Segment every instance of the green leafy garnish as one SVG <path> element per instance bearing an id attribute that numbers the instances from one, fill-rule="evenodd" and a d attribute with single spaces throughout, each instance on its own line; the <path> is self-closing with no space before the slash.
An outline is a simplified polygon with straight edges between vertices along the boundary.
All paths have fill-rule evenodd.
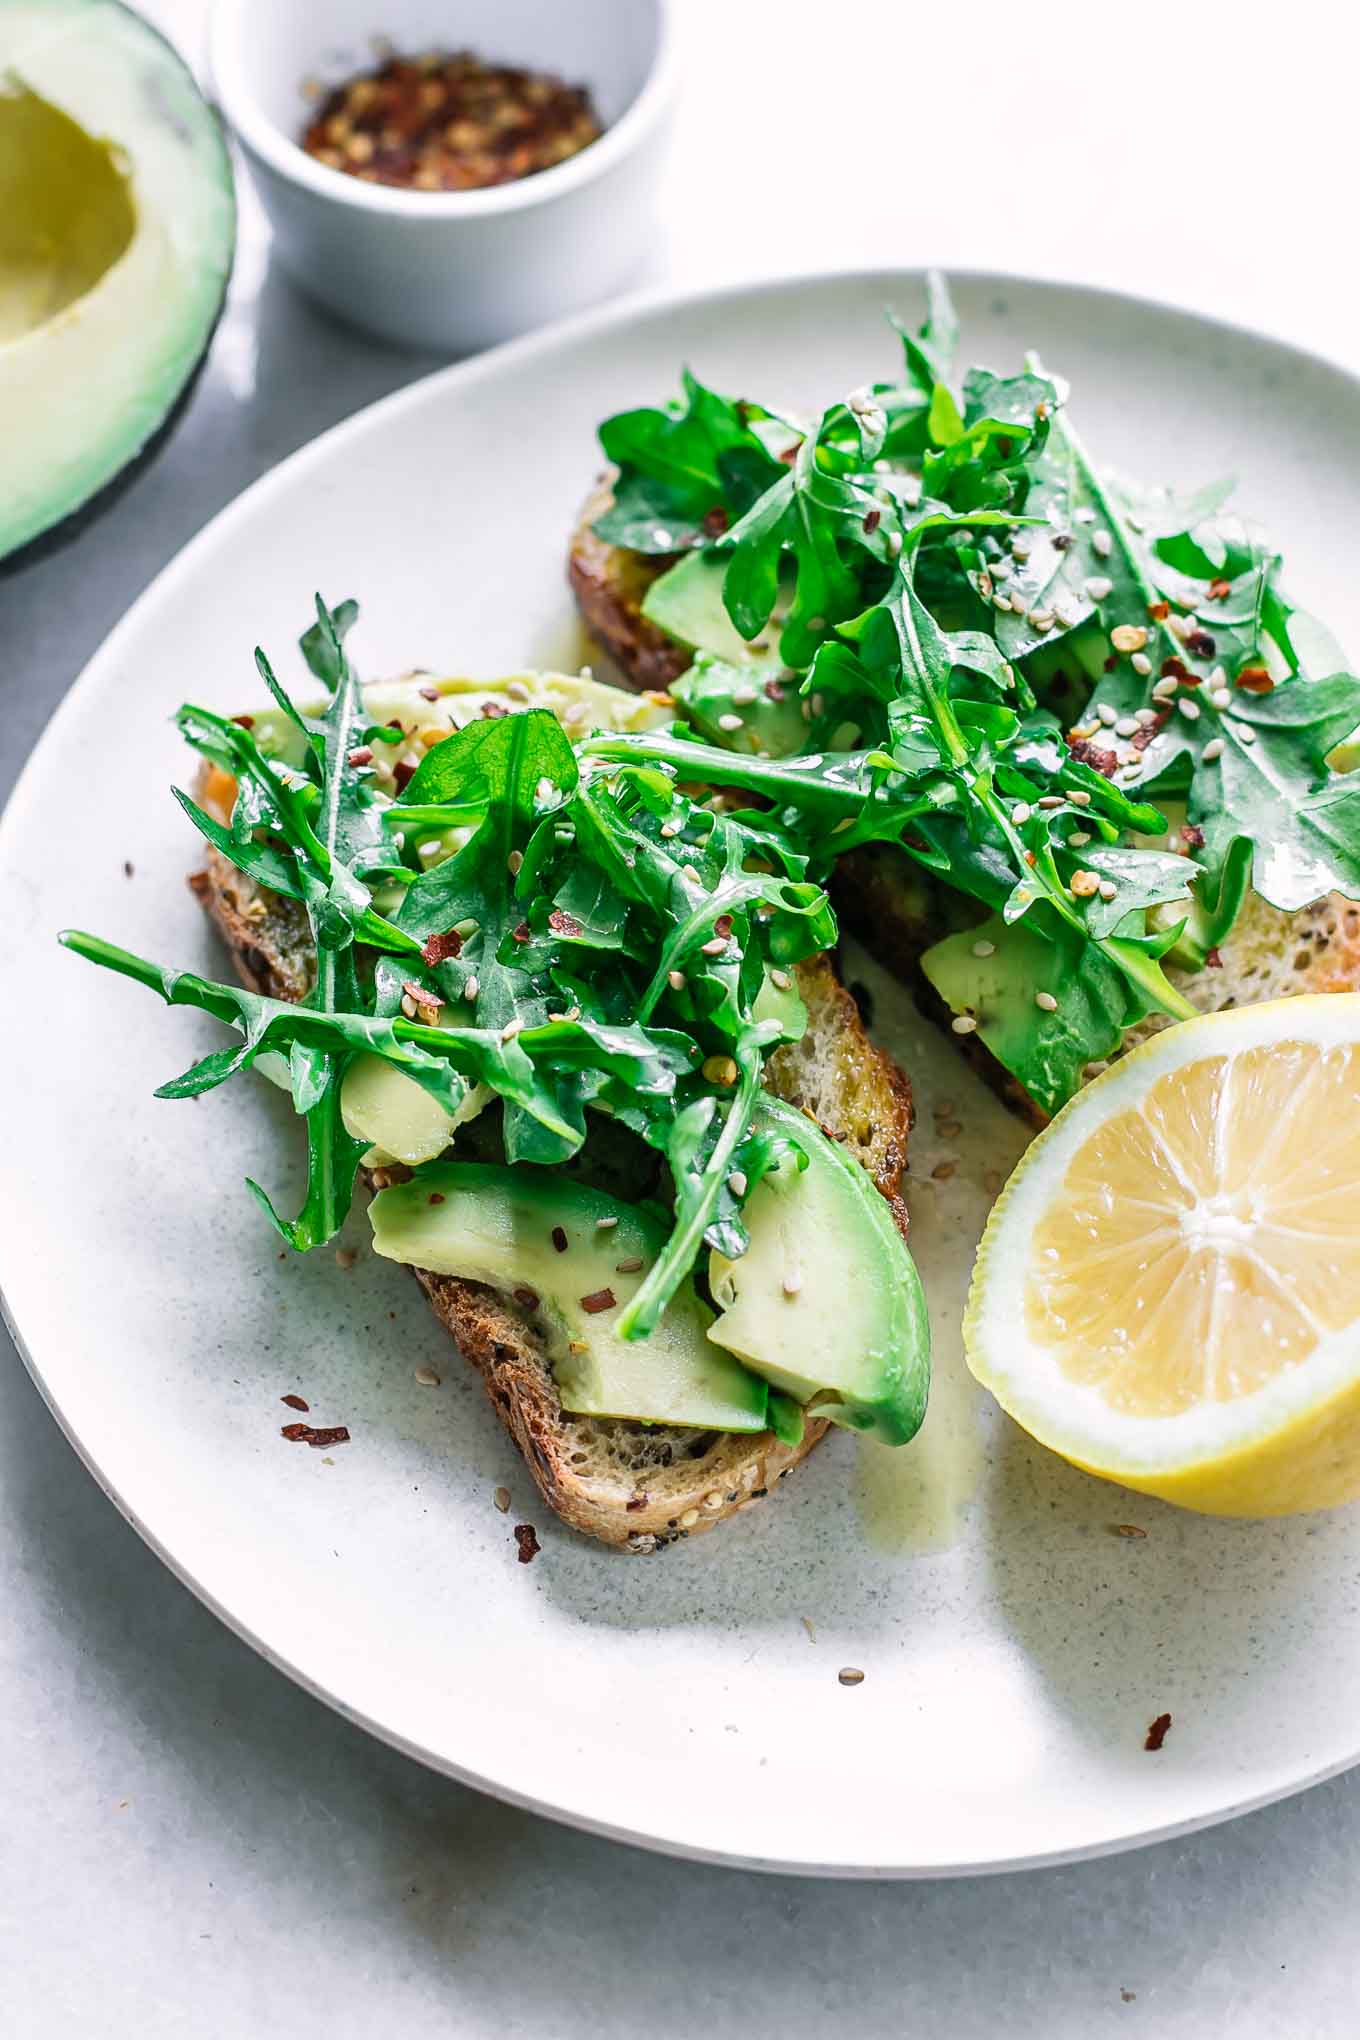
<path id="1" fill-rule="evenodd" d="M 1360 781 L 1334 769 L 1338 748 L 1360 728 L 1360 686 L 1330 639 L 1283 591 L 1279 556 L 1229 509 L 1230 484 L 1218 482 L 1184 496 L 1138 491 L 1098 470 L 1071 424 L 1065 385 L 1032 357 L 1015 376 L 975 367 L 953 380 L 957 324 L 940 278 L 930 278 L 928 319 L 914 332 L 895 320 L 904 358 L 898 376 L 867 384 L 788 436 L 760 493 L 730 493 L 687 541 L 721 562 L 725 615 L 749 641 L 777 622 L 781 671 L 764 657 L 758 679 L 700 649 L 674 691 L 689 724 L 592 743 L 596 758 L 642 760 L 747 795 L 808 853 L 808 877 L 824 882 L 847 850 L 883 843 L 926 871 L 951 933 L 922 963 L 964 1032 L 974 1030 L 1048 1112 L 1148 1014 L 1190 1015 L 1183 976 L 1215 961 L 1249 889 L 1289 912 L 1333 890 L 1360 895 Z M 651 473 L 649 451 L 635 439 L 623 481 L 637 491 Z M 741 412 L 764 432 L 780 413 L 748 403 Z M 1186 815 L 1179 839 L 1166 845 L 1170 810 Z M 663 620 L 662 580 L 647 614 Z M 715 463 L 705 486 L 725 486 Z"/>

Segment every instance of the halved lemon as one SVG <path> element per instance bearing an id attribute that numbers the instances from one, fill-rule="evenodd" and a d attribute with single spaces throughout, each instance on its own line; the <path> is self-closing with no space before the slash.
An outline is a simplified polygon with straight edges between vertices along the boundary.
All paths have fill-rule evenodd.
<path id="1" fill-rule="evenodd" d="M 964 1326 L 969 1367 L 1033 1437 L 1089 1472 L 1203 1512 L 1245 1516 L 1288 1515 L 1360 1498 L 1360 994 L 1284 998 L 1166 1028 L 1070 1101 L 1024 1156 L 994 1209 L 979 1249 Z"/>

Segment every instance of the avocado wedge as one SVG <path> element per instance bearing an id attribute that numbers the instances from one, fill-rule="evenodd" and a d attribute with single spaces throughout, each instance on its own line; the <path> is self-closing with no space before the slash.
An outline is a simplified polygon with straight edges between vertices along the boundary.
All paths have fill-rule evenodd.
<path id="1" fill-rule="evenodd" d="M 758 1107 L 757 1130 L 782 1136 L 801 1152 L 806 1167 L 786 1159 L 754 1188 L 744 1209 L 751 1244 L 738 1261 L 711 1253 L 708 1284 L 720 1314 L 707 1334 L 778 1391 L 831 1421 L 896 1446 L 910 1441 L 924 1419 L 929 1381 L 929 1328 L 919 1276 L 886 1204 L 863 1171 L 802 1114 L 770 1095 Z"/>
<path id="2" fill-rule="evenodd" d="M 67 526 L 146 459 L 169 431 L 208 347 L 223 302 L 234 249 L 235 201 L 229 160 L 219 124 L 171 46 L 117 0 L 0 0 L 0 430 L 6 485 L 0 496 L 0 560 Z"/>

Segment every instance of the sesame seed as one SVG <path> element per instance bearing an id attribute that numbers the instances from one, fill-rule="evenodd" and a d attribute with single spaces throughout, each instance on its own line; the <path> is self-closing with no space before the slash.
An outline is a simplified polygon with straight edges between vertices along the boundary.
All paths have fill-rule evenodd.
<path id="1" fill-rule="evenodd" d="M 727 1181 L 733 1195 L 740 1198 L 745 1196 L 748 1185 L 748 1179 L 745 1173 L 739 1170 L 734 1170 L 729 1173 Z"/>
<path id="2" fill-rule="evenodd" d="M 1096 511 L 1088 506 L 1084 506 L 1073 512 L 1073 521 L 1077 523 L 1086 524 L 1094 523 L 1096 518 Z"/>
<path id="3" fill-rule="evenodd" d="M 699 1509 L 691 1508 L 683 1513 L 679 1519 L 679 1528 L 685 1530 L 693 1527 L 699 1520 Z"/>
<path id="4" fill-rule="evenodd" d="M 757 701 L 757 690 L 748 684 L 733 690 L 732 699 L 735 706 L 751 706 Z"/>
<path id="5" fill-rule="evenodd" d="M 669 986 L 674 990 L 679 991 L 685 989 L 686 981 L 685 973 L 678 969 L 670 969 L 667 974 Z"/>
<path id="6" fill-rule="evenodd" d="M 438 1388 L 441 1384 L 441 1378 L 436 1371 L 427 1366 L 419 1366 L 414 1371 L 414 1379 L 419 1385 Z"/>
<path id="7" fill-rule="evenodd" d="M 562 722 L 567 725 L 576 725 L 587 719 L 590 713 L 588 704 L 578 701 L 568 703 L 562 714 Z"/>
<path id="8" fill-rule="evenodd" d="M 857 1667 L 845 1666 L 840 1669 L 837 1675 L 839 1683 L 843 1686 L 850 1687 L 857 1686 L 864 1681 L 865 1675 L 863 1671 Z"/>
<path id="9" fill-rule="evenodd" d="M 1011 819 L 1014 824 L 1021 825 L 1028 821 L 1031 817 L 1032 810 L 1028 804 L 1022 802 L 1016 804 L 1011 811 Z"/>
<path id="10" fill-rule="evenodd" d="M 974 1016 L 967 1014 L 961 1014 L 954 1017 L 951 1023 L 951 1028 L 954 1033 L 960 1035 L 965 1035 L 976 1031 L 979 1023 Z"/>
<path id="11" fill-rule="evenodd" d="M 503 1486 L 498 1486 L 494 1492 L 493 1499 L 496 1509 L 502 1513 L 507 1513 L 511 1505 L 511 1495 L 509 1489 Z"/>
<path id="12" fill-rule="evenodd" d="M 1132 655 L 1130 662 L 1135 671 L 1143 678 L 1152 672 L 1152 663 L 1145 653 L 1139 652 Z"/>
<path id="13" fill-rule="evenodd" d="M 548 777 L 544 776 L 539 779 L 535 788 L 535 800 L 537 804 L 544 805 L 551 799 L 556 791 L 555 783 Z"/>
<path id="14" fill-rule="evenodd" d="M 400 1004 L 400 1009 L 404 1016 L 414 1021 L 416 1015 L 416 1003 L 412 996 L 408 993 L 403 995 Z"/>
<path id="15" fill-rule="evenodd" d="M 814 692 L 810 698 L 810 707 L 814 718 L 821 717 L 824 712 L 825 704 L 823 695 L 819 692 Z"/>
<path id="16" fill-rule="evenodd" d="M 894 531 L 890 531 L 887 536 L 886 544 L 889 556 L 894 559 L 900 556 L 903 546 L 903 539 L 901 533 Z"/>
<path id="17" fill-rule="evenodd" d="M 972 954 L 978 958 L 984 958 L 992 956 L 995 952 L 996 945 L 991 941 L 983 939 L 975 942 L 972 946 Z"/>
<path id="18" fill-rule="evenodd" d="M 990 572 L 998 580 L 1008 579 L 1014 572 L 1013 562 L 1003 556 L 991 561 Z"/>
<path id="19" fill-rule="evenodd" d="M 735 713 L 724 713 L 718 719 L 718 727 L 725 732 L 732 733 L 742 730 L 743 722 L 741 716 Z"/>
<path id="20" fill-rule="evenodd" d="M 1040 797 L 1036 804 L 1040 810 L 1050 810 L 1058 808 L 1065 804 L 1061 795 L 1047 795 Z"/>
<path id="21" fill-rule="evenodd" d="M 1193 721 L 1198 719 L 1200 715 L 1200 709 L 1197 703 L 1187 697 L 1181 697 L 1177 703 L 1178 712 L 1187 719 Z"/>
<path id="22" fill-rule="evenodd" d="M 1254 744 L 1256 740 L 1256 733 L 1251 727 L 1240 723 L 1233 723 L 1231 727 L 1234 733 L 1240 742 L 1246 745 Z"/>
<path id="23" fill-rule="evenodd" d="M 1100 881 L 1098 890 L 1101 898 L 1107 901 L 1113 900 L 1116 896 L 1117 888 L 1114 882 L 1107 879 Z"/>
<path id="24" fill-rule="evenodd" d="M 1081 898 L 1088 898 L 1094 896 L 1098 889 L 1099 881 L 1096 874 L 1088 870 L 1078 870 L 1073 873 L 1069 882 L 1072 895 Z"/>
<path id="25" fill-rule="evenodd" d="M 957 1172 L 957 1164 L 949 1160 L 945 1160 L 936 1164 L 931 1172 L 932 1179 L 936 1181 L 949 1181 Z"/>
<path id="26" fill-rule="evenodd" d="M 661 825 L 659 832 L 662 838 L 672 839 L 681 833 L 681 824 L 674 821 L 669 821 Z"/>
<path id="27" fill-rule="evenodd" d="M 710 1512 L 717 1512 L 723 1505 L 723 1498 L 721 1493 L 715 1490 L 706 1495 L 703 1500 L 703 1507 Z"/>
<path id="28" fill-rule="evenodd" d="M 717 956 L 725 953 L 729 945 L 729 937 L 715 936 L 700 945 L 701 953 L 710 956 Z"/>
<path id="29" fill-rule="evenodd" d="M 1097 708 L 1097 714 L 1101 723 L 1107 727 L 1113 727 L 1118 719 L 1116 710 L 1107 703 L 1102 703 Z"/>
<path id="30" fill-rule="evenodd" d="M 511 876 L 517 876 L 523 864 L 523 853 L 518 850 L 512 850 L 507 859 L 507 867 Z"/>
<path id="31" fill-rule="evenodd" d="M 1224 748 L 1224 740 L 1220 737 L 1215 737 L 1205 744 L 1201 755 L 1205 762 L 1211 762 L 1220 756 Z"/>
<path id="32" fill-rule="evenodd" d="M 616 1264 L 616 1272 L 623 1274 L 637 1273 L 644 1267 L 644 1261 L 642 1256 L 630 1256 Z"/>
<path id="33" fill-rule="evenodd" d="M 470 975 L 463 986 L 463 998 L 469 1002 L 475 1001 L 479 991 L 479 981 L 475 975 Z"/>
<path id="34" fill-rule="evenodd" d="M 1112 550 L 1112 539 L 1110 533 L 1104 530 L 1097 530 L 1091 534 L 1091 545 L 1094 552 L 1101 558 L 1108 558 Z"/>
<path id="35" fill-rule="evenodd" d="M 1022 565 L 1028 561 L 1031 555 L 1031 548 L 1028 542 L 1019 536 L 1011 539 L 1011 551 L 1013 559 Z"/>
<path id="36" fill-rule="evenodd" d="M 681 867 L 682 876 L 695 885 L 702 885 L 701 875 L 695 866 L 690 862 Z"/>
<path id="37" fill-rule="evenodd" d="M 516 701 L 525 702 L 531 700 L 531 692 L 529 688 L 522 680 L 512 679 L 506 682 L 504 690 L 506 694 Z"/>
<path id="38" fill-rule="evenodd" d="M 1069 733 L 1071 739 L 1078 740 L 1088 738 L 1095 734 L 1099 725 L 1095 723 L 1074 724 Z"/>
<path id="39" fill-rule="evenodd" d="M 1226 687 L 1215 687 L 1210 693 L 1209 698 L 1213 706 L 1221 710 L 1229 708 L 1232 704 L 1232 695 L 1230 690 Z"/>
<path id="40" fill-rule="evenodd" d="M 1157 680 L 1153 687 L 1152 692 L 1154 700 L 1166 701 L 1172 698 L 1177 691 L 1178 681 L 1174 675 L 1168 675 Z"/>
<path id="41" fill-rule="evenodd" d="M 1092 797 L 1089 791 L 1082 789 L 1072 789 L 1068 797 L 1071 803 L 1081 806 L 1089 806 Z"/>
<path id="42" fill-rule="evenodd" d="M 771 981 L 778 990 L 786 991 L 790 988 L 792 981 L 789 974 L 781 969 L 773 969 L 770 973 Z"/>
<path id="43" fill-rule="evenodd" d="M 792 1298 L 800 1292 L 802 1287 L 802 1274 L 799 1268 L 790 1268 L 785 1271 L 782 1280 L 783 1291 L 786 1296 Z"/>
<path id="44" fill-rule="evenodd" d="M 1084 583 L 1084 592 L 1093 601 L 1099 602 L 1107 598 L 1113 592 L 1113 582 L 1106 576 L 1091 576 Z"/>
<path id="45" fill-rule="evenodd" d="M 1135 716 L 1126 716 L 1116 721 L 1113 725 L 1116 735 L 1126 738 L 1133 736 L 1140 726 Z"/>
<path id="46" fill-rule="evenodd" d="M 1034 994 L 1034 1003 L 1040 1009 L 1047 1012 L 1057 1011 L 1058 1001 L 1054 995 L 1046 991 L 1039 991 Z"/>
<path id="47" fill-rule="evenodd" d="M 1029 611 L 1027 619 L 1032 628 L 1044 634 L 1053 627 L 1054 617 L 1052 610 L 1037 609 Z"/>
<path id="48" fill-rule="evenodd" d="M 595 1225 L 597 1231 L 611 1230 L 617 1227 L 619 1223 L 618 1215 L 607 1215 L 597 1218 Z"/>
<path id="49" fill-rule="evenodd" d="M 515 1016 L 500 1029 L 500 1038 L 502 1042 L 509 1042 L 522 1031 L 525 1023 L 521 1017 Z"/>
<path id="50" fill-rule="evenodd" d="M 1135 721 L 1143 728 L 1158 721 L 1158 714 L 1156 710 L 1145 706 L 1135 712 Z"/>

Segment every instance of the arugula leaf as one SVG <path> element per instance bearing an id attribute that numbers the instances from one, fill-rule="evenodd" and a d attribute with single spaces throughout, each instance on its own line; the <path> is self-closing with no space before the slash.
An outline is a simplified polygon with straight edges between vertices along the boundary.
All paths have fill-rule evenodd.
<path id="1" fill-rule="evenodd" d="M 601 446 L 618 469 L 611 505 L 593 525 L 601 539 L 647 555 L 664 555 L 700 544 L 735 515 L 740 515 L 780 473 L 779 463 L 749 426 L 752 417 L 769 415 L 706 389 L 686 368 L 682 377 L 686 403 L 634 410 L 611 417 L 600 428 Z"/>

